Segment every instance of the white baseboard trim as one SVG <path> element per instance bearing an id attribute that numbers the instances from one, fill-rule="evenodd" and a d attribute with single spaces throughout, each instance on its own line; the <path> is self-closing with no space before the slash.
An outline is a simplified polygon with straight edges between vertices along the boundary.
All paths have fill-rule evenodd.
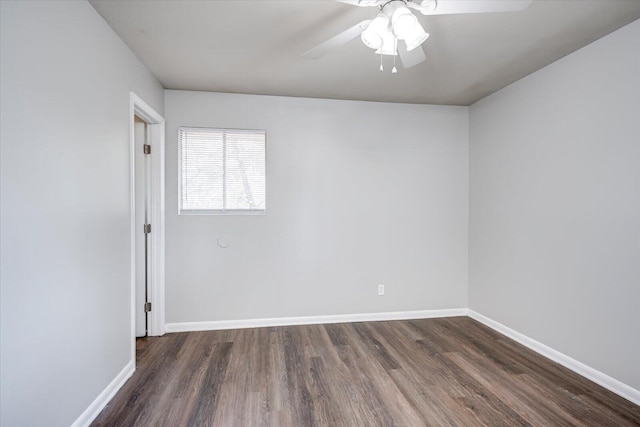
<path id="1" fill-rule="evenodd" d="M 468 316 L 527 347 L 536 352 L 594 382 L 628 400 L 640 406 L 640 391 L 609 376 L 550 347 L 512 329 L 473 310 L 469 309 Z"/>
<path id="2" fill-rule="evenodd" d="M 340 323 L 372 321 L 399 320 L 462 316 L 466 316 L 469 311 L 465 308 L 460 308 L 456 309 L 427 310 L 413 311 L 391 312 L 335 315 L 313 316 L 255 319 L 194 322 L 170 323 L 166 324 L 166 333 L 181 332 L 235 329 L 263 327 Z"/>
<path id="3" fill-rule="evenodd" d="M 86 427 L 90 425 L 103 409 L 111 400 L 116 393 L 133 374 L 135 370 L 134 360 L 131 360 L 123 369 L 100 394 L 80 416 L 72 425 L 71 427 Z"/>

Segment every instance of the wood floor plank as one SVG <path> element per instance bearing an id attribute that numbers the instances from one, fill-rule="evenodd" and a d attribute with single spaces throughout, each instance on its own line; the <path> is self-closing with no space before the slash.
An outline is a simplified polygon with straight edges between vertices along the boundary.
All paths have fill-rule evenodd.
<path id="1" fill-rule="evenodd" d="M 333 427 L 382 426 L 640 426 L 640 407 L 620 397 L 469 318 L 454 318 L 279 327 L 172 334 L 139 340 L 137 348 L 137 370 L 91 425 L 98 426 L 266 426 L 282 427 L 329 426 Z"/>
<path id="2" fill-rule="evenodd" d="M 240 424 L 245 423 L 248 415 L 249 407 L 250 380 L 248 368 L 249 360 L 245 351 L 243 340 L 239 336 L 235 336 L 233 341 L 234 347 L 238 344 L 238 348 L 231 348 L 230 359 L 224 377 L 220 381 L 219 397 L 211 425 L 230 425 L 230 423 L 236 422 Z"/>
<path id="3" fill-rule="evenodd" d="M 332 426 L 343 425 L 344 423 L 340 415 L 342 411 L 335 409 L 340 402 L 334 398 L 334 394 L 332 388 L 333 379 L 330 371 L 326 366 L 321 357 L 312 357 L 310 361 L 310 369 L 309 373 L 310 385 L 314 410 L 314 415 L 318 425 L 325 426 Z"/>
<path id="4" fill-rule="evenodd" d="M 214 417 L 216 413 L 216 407 L 220 397 L 219 393 L 229 362 L 229 358 L 233 342 L 225 342 L 227 343 L 215 344 L 211 359 L 200 390 L 200 394 L 187 425 L 201 426 L 204 425 L 212 425 Z"/>
<path id="5" fill-rule="evenodd" d="M 152 409 L 156 407 L 168 408 L 166 411 L 155 411 L 144 421 L 150 425 L 164 426 L 187 425 L 188 417 L 197 401 L 197 397 L 204 381 L 206 372 L 211 360 L 215 343 L 211 339 L 211 333 L 202 332 L 190 335 L 181 350 L 186 363 L 180 363 L 174 368 L 168 368 L 171 372 L 171 380 L 160 397 L 157 406 L 147 405 Z"/>
<path id="6" fill-rule="evenodd" d="M 293 424 L 297 426 L 317 426 L 317 421 L 313 414 L 314 410 L 306 374 L 310 369 L 308 366 L 308 359 L 304 357 L 304 350 L 301 337 L 302 333 L 302 328 L 288 327 L 283 328 L 283 348 L 288 381 L 287 386 L 289 393 L 289 401 L 295 404 L 291 404 L 291 413 Z"/>

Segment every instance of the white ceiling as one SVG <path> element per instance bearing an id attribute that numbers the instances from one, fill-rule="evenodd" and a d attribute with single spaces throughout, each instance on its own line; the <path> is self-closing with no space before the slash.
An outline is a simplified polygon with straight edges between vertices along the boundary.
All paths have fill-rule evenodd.
<path id="1" fill-rule="evenodd" d="M 411 103 L 468 105 L 640 17 L 640 0 L 535 0 L 524 12 L 430 16 L 416 15 L 431 37 L 423 44 L 427 61 L 394 75 L 390 73 L 391 57 L 385 56 L 386 72 L 379 72 L 380 59 L 357 38 L 317 60 L 301 59 L 300 54 L 360 21 L 375 16 L 377 9 L 357 7 L 329 0 L 310 1 L 298 0 L 278 1 L 256 0 L 207 1 L 89 0 L 95 8 L 167 89 L 191 90 Z"/>

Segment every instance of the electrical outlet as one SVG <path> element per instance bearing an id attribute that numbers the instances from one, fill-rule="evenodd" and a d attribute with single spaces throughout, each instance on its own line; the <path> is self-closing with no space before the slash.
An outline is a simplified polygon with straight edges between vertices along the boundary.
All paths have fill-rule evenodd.
<path id="1" fill-rule="evenodd" d="M 378 294 L 379 296 L 383 296 L 385 293 L 385 285 L 383 284 L 379 284 L 378 287 Z"/>

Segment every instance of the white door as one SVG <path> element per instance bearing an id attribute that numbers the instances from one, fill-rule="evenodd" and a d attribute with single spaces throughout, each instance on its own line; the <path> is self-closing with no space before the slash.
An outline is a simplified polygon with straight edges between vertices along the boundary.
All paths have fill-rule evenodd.
<path id="1" fill-rule="evenodd" d="M 134 127 L 135 159 L 135 219 L 136 223 L 135 230 L 135 261 L 136 281 L 135 304 L 135 323 L 136 337 L 143 337 L 147 335 L 148 327 L 147 311 L 145 309 L 148 298 L 148 287 L 150 267 L 150 249 L 149 234 L 145 228 L 150 222 L 150 172 L 149 155 L 145 154 L 145 147 L 149 142 L 149 135 L 147 123 L 135 115 Z"/>

